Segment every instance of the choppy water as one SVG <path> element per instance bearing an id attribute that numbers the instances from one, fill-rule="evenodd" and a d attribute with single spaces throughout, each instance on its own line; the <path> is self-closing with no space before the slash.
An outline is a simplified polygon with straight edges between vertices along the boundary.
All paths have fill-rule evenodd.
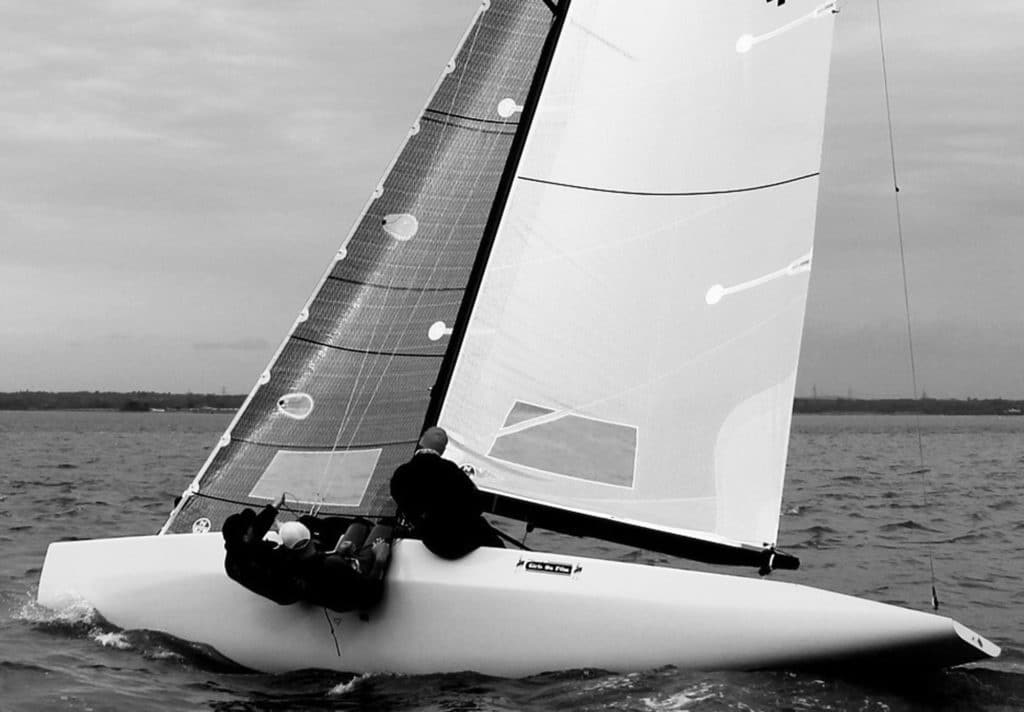
<path id="1" fill-rule="evenodd" d="M 0 412 L 0 710 L 255 710 L 318 709 L 475 710 L 1024 710 L 1024 525 L 1020 492 L 1024 468 L 1024 418 L 922 417 L 925 455 L 933 470 L 926 478 L 905 474 L 918 469 L 914 418 L 893 416 L 800 416 L 795 421 L 780 543 L 803 559 L 800 572 L 776 572 L 775 577 L 924 609 L 930 599 L 927 551 L 932 551 L 943 610 L 1002 645 L 1005 655 L 997 662 L 914 678 L 836 679 L 801 673 L 694 673 L 665 668 L 627 675 L 575 670 L 512 681 L 469 674 L 425 676 L 357 676 L 317 671 L 275 676 L 241 671 L 212 653 L 156 633 L 113 629 L 86 607 L 47 612 L 32 603 L 46 545 L 52 540 L 153 533 L 163 522 L 174 496 L 185 487 L 227 424 L 227 416 L 188 414 L 48 413 Z M 630 561 L 665 562 L 646 553 L 539 532 L 531 534 L 531 546 Z"/>

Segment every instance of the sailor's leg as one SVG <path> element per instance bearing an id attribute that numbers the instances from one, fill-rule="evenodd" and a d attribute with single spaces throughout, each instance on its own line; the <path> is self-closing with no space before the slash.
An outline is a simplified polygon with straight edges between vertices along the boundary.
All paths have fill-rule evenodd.
<path id="1" fill-rule="evenodd" d="M 357 552 L 362 548 L 367 537 L 367 533 L 369 529 L 368 523 L 364 522 L 356 521 L 349 526 L 340 540 L 335 550 L 340 553 Z"/>

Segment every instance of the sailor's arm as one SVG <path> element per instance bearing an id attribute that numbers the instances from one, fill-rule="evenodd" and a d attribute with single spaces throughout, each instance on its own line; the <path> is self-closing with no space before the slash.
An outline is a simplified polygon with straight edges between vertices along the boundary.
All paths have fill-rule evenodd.
<path id="1" fill-rule="evenodd" d="M 282 493 L 277 500 L 272 503 L 266 505 L 257 515 L 251 529 L 250 541 L 259 541 L 264 537 L 273 525 L 276 519 L 278 513 L 286 498 L 286 494 Z"/>

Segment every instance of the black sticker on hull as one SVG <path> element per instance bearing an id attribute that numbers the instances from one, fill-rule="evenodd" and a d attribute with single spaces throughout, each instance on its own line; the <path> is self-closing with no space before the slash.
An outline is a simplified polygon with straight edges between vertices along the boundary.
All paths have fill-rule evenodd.
<path id="1" fill-rule="evenodd" d="M 574 567 L 570 564 L 558 562 L 530 560 L 526 561 L 520 560 L 518 566 L 524 566 L 526 571 L 554 574 L 559 575 L 570 576 L 582 570 L 581 566 Z"/>

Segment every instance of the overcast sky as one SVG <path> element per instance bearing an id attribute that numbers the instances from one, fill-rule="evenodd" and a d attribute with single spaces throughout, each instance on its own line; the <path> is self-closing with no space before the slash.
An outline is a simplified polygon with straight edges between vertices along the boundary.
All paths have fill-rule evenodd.
<path id="1" fill-rule="evenodd" d="M 406 132 L 478 5 L 478 0 L 262 1 L 153 0 L 0 1 L 0 390 L 136 389 L 247 392 L 293 321 Z M 1020 199 L 1024 153 L 1024 1 L 976 0 L 965 3 L 884 0 L 883 5 L 920 385 L 931 395 L 1024 397 L 1024 298 L 1024 223 Z M 798 391 L 875 396 L 910 394 L 910 383 L 874 0 L 841 2 L 833 62 L 815 257 Z"/>

